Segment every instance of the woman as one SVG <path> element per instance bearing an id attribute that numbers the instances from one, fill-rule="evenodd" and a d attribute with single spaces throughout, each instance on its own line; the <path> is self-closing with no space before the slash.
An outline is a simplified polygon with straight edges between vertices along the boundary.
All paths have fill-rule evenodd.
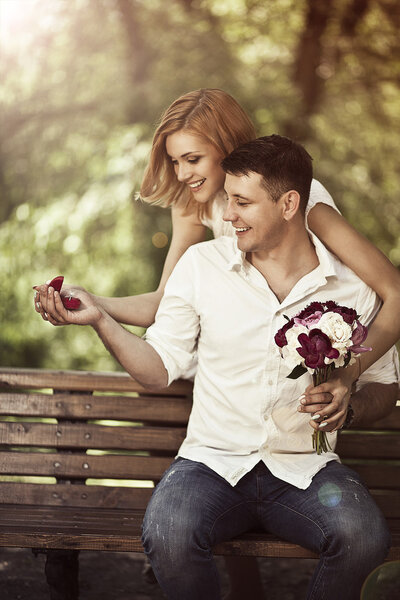
<path id="1" fill-rule="evenodd" d="M 153 322 L 167 280 L 178 260 L 190 246 L 205 239 L 207 228 L 212 229 L 214 236 L 236 235 L 231 225 L 222 220 L 225 202 L 224 183 L 225 175 L 220 165 L 221 160 L 237 146 L 256 137 L 253 125 L 238 103 L 222 90 L 203 89 L 188 93 L 177 99 L 165 112 L 155 133 L 149 162 L 141 187 L 141 197 L 148 202 L 158 202 L 171 208 L 173 233 L 158 289 L 152 293 L 122 298 L 93 297 L 113 318 L 122 323 L 147 327 Z M 339 429 L 345 418 L 348 397 L 353 383 L 365 369 L 386 352 L 400 338 L 400 276 L 388 259 L 349 225 L 339 213 L 330 195 L 320 183 L 313 180 L 306 217 L 308 226 L 324 243 L 335 254 L 377 292 L 384 302 L 381 310 L 370 330 L 366 344 L 374 349 L 363 355 L 355 366 L 337 370 L 329 382 L 311 390 L 314 394 L 318 391 L 331 392 L 333 399 L 320 414 L 330 417 L 328 430 Z M 231 599 L 243 597 L 262 597 L 262 592 L 255 562 L 247 561 L 246 579 L 242 577 L 243 571 L 232 561 L 227 565 L 234 583 Z M 35 309 L 56 326 L 66 324 L 61 320 L 48 319 L 41 306 L 39 292 L 35 297 Z M 79 296 L 82 288 L 64 285 L 63 291 Z M 46 286 L 40 286 L 40 294 L 46 293 Z"/>

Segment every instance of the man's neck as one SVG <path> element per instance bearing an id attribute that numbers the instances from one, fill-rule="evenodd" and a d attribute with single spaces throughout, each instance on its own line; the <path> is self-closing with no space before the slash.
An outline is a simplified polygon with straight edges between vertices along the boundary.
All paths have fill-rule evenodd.
<path id="1" fill-rule="evenodd" d="M 252 252 L 247 253 L 246 258 L 265 278 L 270 288 L 276 296 L 280 303 L 285 299 L 298 281 L 313 270 L 320 264 L 314 247 L 305 228 L 300 228 L 291 232 L 286 235 L 284 240 L 275 248 Z"/>

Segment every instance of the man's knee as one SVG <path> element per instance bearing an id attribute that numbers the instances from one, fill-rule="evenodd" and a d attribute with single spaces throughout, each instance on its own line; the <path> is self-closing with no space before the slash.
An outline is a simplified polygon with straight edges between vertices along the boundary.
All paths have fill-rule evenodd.
<path id="1" fill-rule="evenodd" d="M 200 545 L 206 545 L 199 529 L 197 519 L 192 515 L 184 514 L 181 509 L 174 509 L 174 506 L 163 507 L 163 510 L 158 510 L 158 502 L 152 505 L 150 504 L 146 513 L 143 524 L 142 542 L 146 553 L 150 556 L 154 555 L 155 553 L 163 555 L 165 560 L 175 563 L 186 560 L 188 555 Z"/>
<path id="2" fill-rule="evenodd" d="M 383 516 L 379 515 L 368 523 L 363 519 L 351 521 L 340 520 L 333 529 L 332 542 L 330 546 L 330 552 L 333 548 L 339 553 L 346 556 L 350 566 L 353 560 L 355 564 L 360 564 L 360 562 L 378 564 L 384 560 L 389 550 L 391 541 L 389 531 Z"/>
<path id="3" fill-rule="evenodd" d="M 142 540 L 145 551 L 150 557 L 157 553 L 164 556 L 166 561 L 172 561 L 178 563 L 181 559 L 186 560 L 189 554 L 200 549 L 206 550 L 212 545 L 209 541 L 209 534 L 198 493 L 194 493 L 190 485 L 186 487 L 187 483 L 182 469 L 175 470 L 171 468 L 154 492 L 147 509 L 143 523 L 142 534 Z"/>

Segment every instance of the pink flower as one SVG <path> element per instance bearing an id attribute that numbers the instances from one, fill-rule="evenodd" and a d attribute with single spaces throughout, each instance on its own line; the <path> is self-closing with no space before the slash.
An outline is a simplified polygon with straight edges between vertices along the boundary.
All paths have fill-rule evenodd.
<path id="1" fill-rule="evenodd" d="M 360 345 L 365 341 L 368 332 L 368 328 L 364 326 L 358 321 L 356 321 L 357 325 L 353 332 L 351 339 L 353 345 L 349 347 L 349 350 L 356 354 L 369 351 L 373 348 L 368 347 L 364 347 Z"/>
<path id="2" fill-rule="evenodd" d="M 295 317 L 294 319 L 294 323 L 303 325 L 304 326 L 310 329 L 313 325 L 317 325 L 322 315 L 322 311 L 317 311 L 303 318 Z"/>
<path id="3" fill-rule="evenodd" d="M 339 357 L 339 351 L 333 348 L 330 340 L 328 336 L 318 329 L 311 330 L 309 336 L 304 333 L 299 335 L 298 340 L 302 347 L 297 348 L 297 352 L 303 357 L 306 367 L 314 369 L 326 367 L 325 358 L 331 359 L 335 359 Z"/>
<path id="4" fill-rule="evenodd" d="M 297 318 L 304 319 L 317 312 L 324 312 L 325 308 L 325 304 L 324 303 L 315 301 L 311 303 L 296 315 Z"/>

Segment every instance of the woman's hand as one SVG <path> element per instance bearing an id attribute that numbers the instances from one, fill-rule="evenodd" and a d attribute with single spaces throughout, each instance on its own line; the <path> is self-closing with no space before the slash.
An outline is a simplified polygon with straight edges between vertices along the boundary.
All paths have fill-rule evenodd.
<path id="1" fill-rule="evenodd" d="M 43 320 L 48 321 L 47 315 L 42 305 L 41 300 L 41 295 L 40 291 L 44 286 L 32 286 L 35 291 L 34 298 L 34 305 L 35 311 L 39 313 L 42 316 Z M 79 292 L 83 292 L 88 293 L 83 287 L 74 285 L 63 284 L 61 292 L 61 297 L 67 297 L 71 296 L 76 298 L 80 298 L 78 291 Z M 60 322 L 60 323 L 55 322 L 54 325 L 64 325 L 69 323 Z M 49 286 L 50 280 L 43 285 Z"/>
<path id="2" fill-rule="evenodd" d="M 332 432 L 336 431 L 342 427 L 345 421 L 348 407 L 353 385 L 355 379 L 353 370 L 344 368 L 335 370 L 326 382 L 314 387 L 311 385 L 307 387 L 304 393 L 300 398 L 299 412 L 308 413 L 312 415 L 310 422 L 311 427 L 316 430 Z"/>
<path id="3" fill-rule="evenodd" d="M 91 294 L 80 287 L 67 285 L 62 287 L 62 296 L 67 296 L 72 295 L 81 301 L 80 307 L 75 310 L 69 310 L 64 307 L 61 298 L 60 293 L 46 283 L 42 285 L 34 287 L 35 291 L 35 310 L 41 315 L 43 319 L 55 326 L 74 324 L 81 325 L 94 325 L 101 317 L 103 313 L 100 307 L 96 305 Z"/>

